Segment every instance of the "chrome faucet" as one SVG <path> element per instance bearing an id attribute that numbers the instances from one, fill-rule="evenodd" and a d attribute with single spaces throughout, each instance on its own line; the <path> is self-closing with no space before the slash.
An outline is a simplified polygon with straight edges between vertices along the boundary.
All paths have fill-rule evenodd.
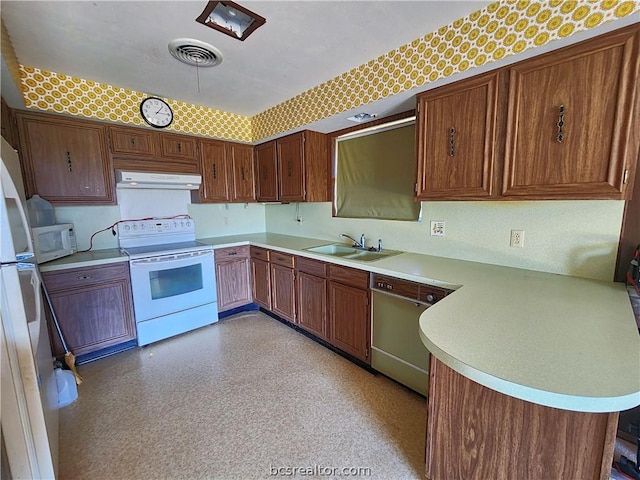
<path id="1" fill-rule="evenodd" d="M 365 244 L 366 239 L 364 234 L 363 233 L 359 242 L 357 240 L 350 236 L 346 234 L 341 234 L 338 236 L 342 237 L 347 238 L 353 241 L 353 246 L 359 248 L 366 249 Z"/>
<path id="2" fill-rule="evenodd" d="M 378 246 L 377 251 L 380 252 L 383 250 L 382 239 L 378 239 Z"/>

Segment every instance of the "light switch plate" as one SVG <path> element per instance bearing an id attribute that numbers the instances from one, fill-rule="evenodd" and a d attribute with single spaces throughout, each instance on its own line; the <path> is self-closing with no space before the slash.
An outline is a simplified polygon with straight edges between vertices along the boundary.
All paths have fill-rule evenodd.
<path id="1" fill-rule="evenodd" d="M 431 236 L 444 236 L 445 234 L 445 222 L 443 221 L 432 221 L 430 222 L 431 228 Z"/>

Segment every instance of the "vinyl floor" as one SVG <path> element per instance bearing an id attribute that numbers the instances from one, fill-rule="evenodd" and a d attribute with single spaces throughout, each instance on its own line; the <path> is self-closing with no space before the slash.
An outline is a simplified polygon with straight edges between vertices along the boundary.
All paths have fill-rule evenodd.
<path id="1" fill-rule="evenodd" d="M 137 348 L 78 367 L 85 380 L 79 387 L 79 400 L 60 411 L 59 477 L 63 479 L 175 479 L 330 478 L 418 479 L 424 477 L 424 447 L 426 416 L 426 400 L 383 376 L 370 373 L 261 312 L 240 313 L 207 327 L 142 348 Z"/>

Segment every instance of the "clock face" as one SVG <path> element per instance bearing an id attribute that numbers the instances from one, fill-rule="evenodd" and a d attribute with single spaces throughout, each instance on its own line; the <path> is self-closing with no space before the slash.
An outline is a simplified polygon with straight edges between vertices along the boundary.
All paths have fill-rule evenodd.
<path id="1" fill-rule="evenodd" d="M 153 127 L 158 128 L 164 128 L 171 124 L 173 120 L 173 113 L 169 105 L 164 101 L 155 97 L 149 97 L 142 101 L 140 107 L 140 111 L 144 120 Z"/>

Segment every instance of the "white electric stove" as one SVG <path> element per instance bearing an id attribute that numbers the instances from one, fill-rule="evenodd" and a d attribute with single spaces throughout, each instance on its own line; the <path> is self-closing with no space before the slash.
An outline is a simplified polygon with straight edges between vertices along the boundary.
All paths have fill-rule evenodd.
<path id="1" fill-rule="evenodd" d="M 195 222 L 186 216 L 179 218 L 129 221 L 121 222 L 118 227 L 118 238 L 120 247 L 129 257 L 131 279 L 135 316 L 138 335 L 138 344 L 142 346 L 207 325 L 218 322 L 217 300 L 214 267 L 213 248 L 195 240 Z"/>

